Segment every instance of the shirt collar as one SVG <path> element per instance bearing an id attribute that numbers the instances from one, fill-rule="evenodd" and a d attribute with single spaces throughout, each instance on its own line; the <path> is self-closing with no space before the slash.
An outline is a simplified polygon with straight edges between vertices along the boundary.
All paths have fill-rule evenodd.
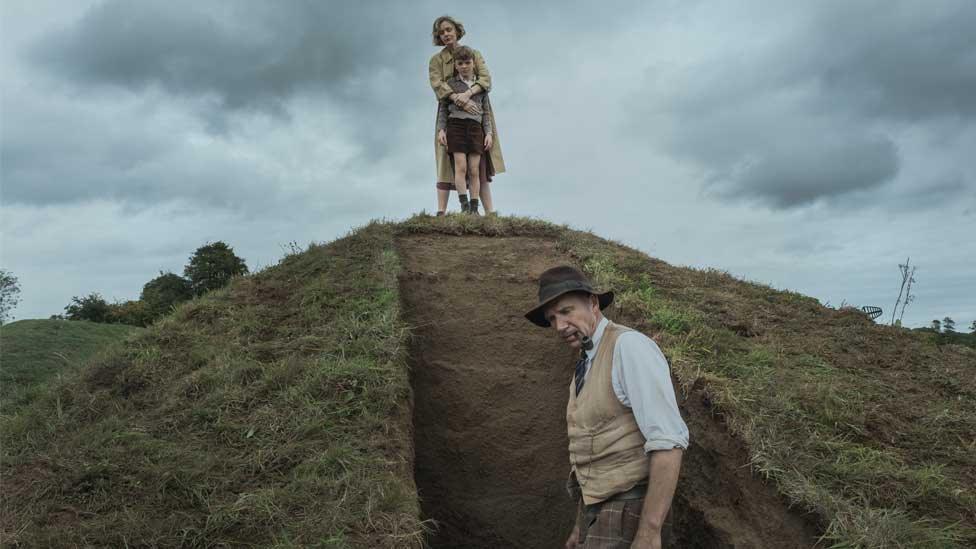
<path id="1" fill-rule="evenodd" d="M 610 321 L 604 316 L 598 324 L 594 333 L 591 337 L 593 344 L 593 349 L 587 353 L 588 357 L 593 357 L 598 349 L 601 339 Z"/>

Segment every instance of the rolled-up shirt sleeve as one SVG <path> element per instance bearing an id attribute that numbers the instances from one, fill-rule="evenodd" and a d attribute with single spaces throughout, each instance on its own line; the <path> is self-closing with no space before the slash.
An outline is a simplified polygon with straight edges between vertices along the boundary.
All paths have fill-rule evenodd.
<path id="1" fill-rule="evenodd" d="M 645 439 L 645 452 L 678 448 L 687 449 L 689 442 L 689 431 L 679 412 L 667 360 L 655 342 L 640 332 L 626 332 L 618 337 L 614 351 L 612 370 L 612 380 L 614 391 L 621 404 L 632 409 L 637 423 Z"/>

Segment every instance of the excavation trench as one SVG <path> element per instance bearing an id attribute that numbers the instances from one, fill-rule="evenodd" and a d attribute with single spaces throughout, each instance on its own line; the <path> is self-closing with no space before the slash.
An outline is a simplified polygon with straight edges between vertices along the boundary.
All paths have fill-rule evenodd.
<path id="1" fill-rule="evenodd" d="M 571 262 L 551 240 L 535 238 L 414 235 L 396 241 L 403 266 L 400 282 L 405 318 L 415 331 L 410 352 L 414 395 L 415 475 L 424 515 L 440 525 L 427 541 L 434 548 L 538 548 L 561 547 L 573 524 L 576 508 L 563 489 L 568 469 L 565 408 L 574 355 L 547 331 L 530 325 L 521 315 L 536 299 L 537 275 L 552 265 Z M 782 499 L 748 472 L 748 455 L 694 393 L 682 400 L 682 412 L 691 430 L 693 446 L 687 453 L 674 506 L 675 548 L 811 547 L 817 534 L 811 522 L 788 510 Z"/>

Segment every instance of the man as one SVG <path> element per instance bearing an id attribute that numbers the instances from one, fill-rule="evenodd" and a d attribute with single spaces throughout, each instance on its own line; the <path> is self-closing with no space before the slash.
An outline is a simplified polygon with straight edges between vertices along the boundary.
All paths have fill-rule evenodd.
<path id="1" fill-rule="evenodd" d="M 600 312 L 613 302 L 613 292 L 597 293 L 580 270 L 568 266 L 558 266 L 541 273 L 539 284 L 539 304 L 524 316 L 540 327 L 553 327 L 566 344 L 581 351 L 570 386 L 567 416 L 571 470 L 569 485 L 572 493 L 581 495 L 582 507 L 577 523 L 566 543 L 566 548 L 660 548 L 680 468 L 682 453 L 688 444 L 688 430 L 679 413 L 666 359 L 653 341 L 639 332 L 611 322 Z"/>

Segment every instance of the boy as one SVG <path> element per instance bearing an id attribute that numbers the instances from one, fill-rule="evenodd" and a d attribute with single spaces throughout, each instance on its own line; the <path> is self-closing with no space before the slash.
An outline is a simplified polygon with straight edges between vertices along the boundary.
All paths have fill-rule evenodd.
<path id="1" fill-rule="evenodd" d="M 482 151 L 490 150 L 492 143 L 492 131 L 489 100 L 487 93 L 480 91 L 470 97 L 470 101 L 477 107 L 477 113 L 470 113 L 448 100 L 439 102 L 437 120 L 438 140 L 454 158 L 454 180 L 463 212 L 479 215 L 479 203 L 480 183 L 479 172 Z M 458 46 L 454 52 L 455 75 L 448 79 L 447 84 L 458 93 L 463 93 L 474 85 L 476 78 L 474 72 L 474 52 L 466 46 Z M 471 197 L 470 202 L 468 196 L 468 187 L 470 187 Z"/>

